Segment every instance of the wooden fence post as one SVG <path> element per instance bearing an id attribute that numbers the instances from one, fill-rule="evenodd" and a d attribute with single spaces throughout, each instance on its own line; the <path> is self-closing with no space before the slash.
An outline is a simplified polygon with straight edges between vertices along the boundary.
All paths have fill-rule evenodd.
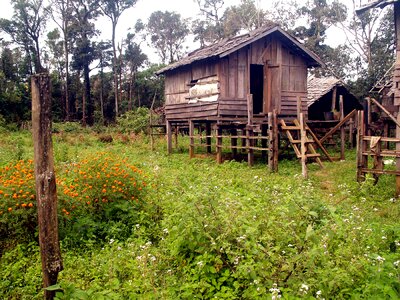
<path id="1" fill-rule="evenodd" d="M 305 127 L 305 122 L 303 113 L 300 113 L 300 121 L 299 119 L 300 125 L 301 145 L 301 159 L 302 171 L 302 175 L 306 180 L 308 177 L 308 172 L 306 162 L 307 164 L 306 147 L 307 147 L 306 143 L 307 135 Z"/>
<path id="2" fill-rule="evenodd" d="M 273 128 L 273 168 L 274 172 L 277 172 L 278 170 L 279 149 L 279 141 L 278 122 L 277 113 L 276 109 L 273 110 L 273 114 L 272 118 L 273 124 L 272 130 Z"/>
<path id="3" fill-rule="evenodd" d="M 41 74 L 33 75 L 31 79 L 32 91 L 32 131 L 34 147 L 34 157 L 35 175 L 36 193 L 38 212 L 39 240 L 43 277 L 43 284 L 45 288 L 57 283 L 58 274 L 63 268 L 58 235 L 57 204 L 56 179 L 54 169 L 54 163 L 51 133 L 51 106 L 50 77 L 46 72 Z M 56 292 L 45 290 L 45 299 L 53 299 Z"/>
<path id="4" fill-rule="evenodd" d="M 356 158 L 357 162 L 356 161 L 357 167 L 357 181 L 360 182 L 364 180 L 363 175 L 362 169 L 364 166 L 363 152 L 364 144 L 363 138 L 364 136 L 364 112 L 362 111 L 358 111 L 357 116 L 357 144 L 356 148 L 357 154 Z"/>

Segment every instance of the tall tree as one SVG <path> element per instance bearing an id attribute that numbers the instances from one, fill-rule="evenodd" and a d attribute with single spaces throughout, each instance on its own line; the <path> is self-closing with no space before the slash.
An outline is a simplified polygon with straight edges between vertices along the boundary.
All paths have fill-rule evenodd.
<path id="1" fill-rule="evenodd" d="M 241 0 L 240 4 L 228 7 L 224 13 L 223 22 L 224 36 L 232 36 L 238 33 L 243 29 L 247 31 L 251 31 L 262 26 L 269 21 L 266 18 L 266 12 L 256 6 L 254 0 Z"/>
<path id="2" fill-rule="evenodd" d="M 140 45 L 134 42 L 134 34 L 128 34 L 125 40 L 126 45 L 126 50 L 124 55 L 124 59 L 128 66 L 128 93 L 129 97 L 128 104 L 128 110 L 132 110 L 133 108 L 134 89 L 134 85 L 136 77 L 138 70 L 147 60 L 147 55 L 142 52 Z"/>
<path id="3" fill-rule="evenodd" d="M 84 86 L 84 91 L 82 99 L 82 115 L 83 113 L 82 122 L 84 125 L 93 125 L 94 105 L 91 95 L 90 82 L 90 64 L 96 57 L 95 44 L 91 39 L 98 34 L 95 28 L 94 22 L 100 13 L 98 0 L 71 0 L 71 4 L 73 8 L 74 14 L 72 15 L 73 19 L 72 19 L 70 32 L 73 36 L 74 46 L 72 50 L 74 60 L 72 65 L 75 69 L 83 72 Z M 87 116 L 86 113 L 86 108 L 87 110 Z"/>
<path id="4" fill-rule="evenodd" d="M 199 20 L 194 22 L 192 26 L 192 30 L 196 35 L 195 40 L 199 40 L 206 43 L 212 43 L 216 41 L 220 40 L 225 37 L 224 33 L 223 18 L 223 14 L 224 0 L 195 0 L 197 3 L 202 14 L 204 18 L 203 20 Z"/>
<path id="5" fill-rule="evenodd" d="M 12 37 L 13 42 L 23 47 L 33 63 L 35 72 L 39 73 L 43 71 L 43 68 L 41 64 L 39 40 L 40 42 L 40 36 L 45 27 L 47 14 L 44 8 L 44 0 L 16 0 L 13 5 L 14 12 L 12 20 L 4 19 L 0 19 L 0 28 Z M 31 74 L 33 71 L 31 65 Z"/>
<path id="6" fill-rule="evenodd" d="M 119 101 L 118 88 L 118 73 L 117 71 L 118 67 L 117 52 L 115 40 L 116 29 L 119 19 L 123 12 L 129 8 L 134 6 L 138 0 L 101 0 L 101 8 L 104 14 L 111 20 L 112 28 L 112 37 L 111 42 L 112 40 L 113 56 L 113 68 L 114 84 L 115 106 L 115 117 L 118 117 L 118 105 Z"/>
<path id="7" fill-rule="evenodd" d="M 186 25 L 186 22 L 181 19 L 181 15 L 174 12 L 164 11 L 166 12 L 156 11 L 150 15 L 147 25 L 147 30 L 150 35 L 151 41 L 152 44 L 158 53 L 163 63 L 167 62 L 171 63 L 181 58 L 183 45 L 186 37 L 189 33 L 189 30 Z"/>
<path id="8" fill-rule="evenodd" d="M 70 115 L 71 111 L 70 107 L 69 86 L 69 69 L 70 37 L 69 31 L 71 20 L 72 11 L 71 0 L 51 0 L 51 4 L 49 8 L 50 15 L 61 31 L 63 40 L 63 49 L 65 69 L 64 84 L 65 113 L 65 120 L 68 121 L 70 120 Z"/>

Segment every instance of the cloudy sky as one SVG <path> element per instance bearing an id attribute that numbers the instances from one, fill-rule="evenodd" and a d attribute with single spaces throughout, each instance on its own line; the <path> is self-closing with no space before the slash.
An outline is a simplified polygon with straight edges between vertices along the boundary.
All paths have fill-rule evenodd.
<path id="1" fill-rule="evenodd" d="M 117 40 L 120 40 L 125 37 L 127 32 L 130 27 L 133 27 L 138 19 L 147 20 L 151 13 L 157 10 L 165 11 L 165 10 L 178 12 L 184 18 L 195 18 L 198 16 L 199 12 L 198 6 L 195 0 L 138 0 L 136 5 L 123 13 L 118 24 L 117 31 Z M 99 39 L 107 40 L 111 38 L 111 25 L 109 20 L 105 17 L 101 17 L 97 22 L 97 28 L 101 30 L 102 34 Z M 12 0 L 1 0 L 2 3 L 0 13 L 0 18 L 11 18 L 13 13 L 12 6 Z M 334 45 L 345 42 L 340 37 L 340 32 L 332 28 L 328 34 L 328 43 Z M 256 4 L 263 9 L 268 9 L 274 1 L 270 0 L 255 0 Z M 144 50 L 152 62 L 158 58 L 154 51 L 143 44 Z M 225 0 L 225 5 L 228 6 L 238 4 L 241 0 Z M 188 40 L 188 50 L 193 50 L 196 46 Z M 308 0 L 298 0 L 297 3 L 304 3 Z M 49 24 L 49 29 L 52 29 L 56 25 Z M 287 2 L 287 0 L 279 0 L 283 2 Z M 360 0 L 356 0 L 357 4 Z"/>

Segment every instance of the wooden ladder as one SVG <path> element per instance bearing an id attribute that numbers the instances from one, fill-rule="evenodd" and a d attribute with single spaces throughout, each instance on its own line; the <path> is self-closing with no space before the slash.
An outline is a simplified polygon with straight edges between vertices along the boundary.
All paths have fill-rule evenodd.
<path id="1" fill-rule="evenodd" d="M 287 136 L 296 154 L 297 158 L 301 159 L 302 155 L 301 146 L 301 129 L 299 121 L 296 119 L 293 121 L 294 125 L 287 125 L 283 119 L 280 120 L 281 127 L 283 131 Z M 320 165 L 321 169 L 323 166 L 322 162 L 320 158 L 320 154 L 316 152 L 314 145 L 315 141 L 314 138 L 315 136 L 307 125 L 306 127 L 305 125 L 306 137 L 305 143 L 306 147 L 305 155 L 307 159 L 310 158 L 314 159 Z M 311 138 L 308 136 L 311 135 Z M 297 138 L 293 137 L 296 136 Z"/>

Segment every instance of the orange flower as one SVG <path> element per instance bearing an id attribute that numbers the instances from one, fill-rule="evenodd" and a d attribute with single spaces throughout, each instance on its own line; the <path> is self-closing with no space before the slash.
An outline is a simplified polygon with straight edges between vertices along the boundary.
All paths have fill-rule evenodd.
<path id="1" fill-rule="evenodd" d="M 29 203 L 28 205 L 29 207 L 33 207 L 33 203 Z"/>
<path id="2" fill-rule="evenodd" d="M 12 198 L 15 199 L 17 198 L 17 194 L 14 193 Z"/>
<path id="3" fill-rule="evenodd" d="M 23 203 L 22 202 L 21 207 L 25 207 L 24 208 L 28 205 L 25 203 Z"/>
<path id="4" fill-rule="evenodd" d="M 85 202 L 88 204 L 86 205 L 90 205 L 91 202 L 89 201 Z"/>
<path id="5" fill-rule="evenodd" d="M 4 193 L 1 189 L 0 192 L 0 194 L 3 194 Z"/>
<path id="6" fill-rule="evenodd" d="M 106 189 L 102 189 L 102 193 L 106 193 L 107 192 Z"/>
<path id="7" fill-rule="evenodd" d="M 12 210 L 11 206 L 10 208 L 9 206 L 8 211 L 11 212 Z"/>

